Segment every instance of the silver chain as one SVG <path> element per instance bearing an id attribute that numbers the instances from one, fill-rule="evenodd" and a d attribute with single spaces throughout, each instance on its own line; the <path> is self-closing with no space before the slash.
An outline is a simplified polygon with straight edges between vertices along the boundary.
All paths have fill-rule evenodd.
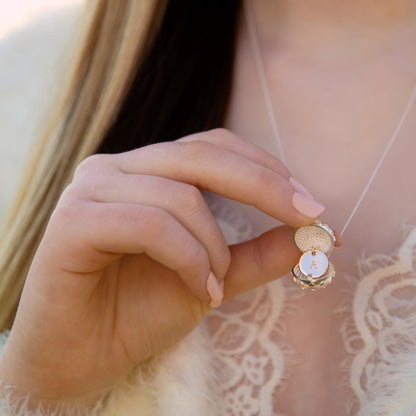
<path id="1" fill-rule="evenodd" d="M 281 161 L 286 165 L 286 160 L 278 129 L 275 115 L 269 90 L 261 55 L 253 14 L 248 0 L 244 0 L 244 8 L 247 25 L 259 76 L 266 106 L 273 132 L 278 148 Z M 362 193 L 340 233 L 342 236 L 365 196 L 385 158 L 396 138 L 405 120 L 406 119 L 416 97 L 416 86 L 415 84 L 410 98 L 403 112 L 399 122 L 392 136 L 387 145 Z"/>

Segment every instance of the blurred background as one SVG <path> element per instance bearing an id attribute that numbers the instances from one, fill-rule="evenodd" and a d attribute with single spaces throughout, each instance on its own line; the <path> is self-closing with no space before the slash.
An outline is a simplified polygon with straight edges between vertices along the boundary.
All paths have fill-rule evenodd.
<path id="1" fill-rule="evenodd" d="M 0 224 L 2 223 L 20 180 L 31 151 L 35 145 L 53 99 L 59 89 L 59 80 L 64 69 L 70 46 L 83 5 L 86 0 L 0 0 Z"/>

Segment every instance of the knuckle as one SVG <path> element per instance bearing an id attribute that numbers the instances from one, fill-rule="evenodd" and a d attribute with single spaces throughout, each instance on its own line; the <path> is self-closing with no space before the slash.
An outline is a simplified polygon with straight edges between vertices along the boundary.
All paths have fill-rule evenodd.
<path id="1" fill-rule="evenodd" d="M 192 244 L 192 261 L 193 261 L 196 268 L 200 270 L 205 268 L 208 272 L 209 270 L 209 260 L 207 252 L 205 248 L 200 244 L 195 243 L 197 244 Z"/>
<path id="2" fill-rule="evenodd" d="M 229 130 L 223 127 L 218 127 L 207 131 L 207 133 L 211 135 L 216 138 L 223 138 L 234 137 L 234 134 Z"/>
<path id="3" fill-rule="evenodd" d="M 110 155 L 102 154 L 95 154 L 90 156 L 89 156 L 82 161 L 76 168 L 74 172 L 74 180 L 77 179 L 83 178 L 92 174 L 94 174 L 98 171 L 101 170 L 103 165 Z"/>
<path id="4" fill-rule="evenodd" d="M 276 173 L 268 169 L 260 169 L 257 173 L 256 183 L 257 182 L 261 188 L 270 190 L 277 189 L 278 184 L 277 183 L 276 177 Z"/>
<path id="5" fill-rule="evenodd" d="M 199 136 L 198 136 L 200 140 L 205 140 L 217 145 L 221 146 L 225 141 L 235 141 L 236 139 L 236 135 L 232 132 L 229 130 L 223 127 L 218 127 L 213 129 L 205 131 L 199 134 Z"/>
<path id="6" fill-rule="evenodd" d="M 180 189 L 181 201 L 180 208 L 189 212 L 193 212 L 200 211 L 204 203 L 205 203 L 201 193 L 198 188 L 192 185 L 185 185 L 181 191 Z"/>
<path id="7" fill-rule="evenodd" d="M 108 181 L 114 173 L 106 166 L 107 157 L 112 155 L 106 155 L 98 154 L 90 156 L 80 163 L 75 170 L 71 186 L 71 193 L 76 193 L 81 198 L 94 200 L 97 196 L 105 194 L 108 190 Z"/>
<path id="8" fill-rule="evenodd" d="M 157 143 L 154 143 L 143 147 L 137 148 L 127 153 L 132 153 L 137 155 L 140 154 L 147 156 L 151 156 L 160 154 L 164 154 L 166 151 L 170 151 L 174 145 L 174 143 L 172 142 L 161 142 Z"/>
<path id="9" fill-rule="evenodd" d="M 60 197 L 63 201 L 67 201 L 68 199 L 89 200 L 94 200 L 96 191 L 100 189 L 100 182 L 94 176 L 90 175 L 84 175 L 81 179 L 81 176 L 69 184 Z"/>
<path id="10" fill-rule="evenodd" d="M 144 227 L 145 233 L 152 236 L 156 240 L 168 230 L 172 221 L 168 213 L 166 213 L 163 209 L 156 207 L 150 207 L 142 208 L 139 213 L 135 210 L 131 212 L 133 222 L 138 220 L 142 223 Z"/>
<path id="11" fill-rule="evenodd" d="M 56 206 L 54 210 L 61 210 L 71 209 L 81 204 L 82 201 L 86 201 L 83 195 L 79 185 L 72 183 L 68 184 L 63 191 L 60 196 Z"/>
<path id="12" fill-rule="evenodd" d="M 68 185 L 62 194 L 60 199 L 52 214 L 52 219 L 59 222 L 63 224 L 73 224 L 80 218 L 86 218 L 85 208 L 85 204 L 82 204 L 77 197 L 78 192 L 73 186 Z"/>
<path id="13" fill-rule="evenodd" d="M 76 185 L 72 182 L 66 186 L 60 196 L 57 206 L 61 205 L 68 202 L 69 201 L 77 199 L 78 194 Z"/>
<path id="14" fill-rule="evenodd" d="M 202 131 L 185 136 L 177 140 L 177 142 L 182 143 L 187 143 L 195 141 L 204 140 L 208 140 L 215 141 L 222 138 L 226 136 L 234 136 L 234 133 L 227 129 L 223 127 L 217 127 L 212 129 Z"/>
<path id="15" fill-rule="evenodd" d="M 231 141 L 237 144 L 240 139 L 232 132 L 222 127 L 217 128 L 193 134 L 182 138 L 176 141 L 176 143 L 185 153 L 185 157 L 199 157 L 205 153 L 209 152 L 213 152 L 219 148 L 217 147 L 223 147 L 224 141 Z"/>
<path id="16" fill-rule="evenodd" d="M 207 142 L 200 140 L 181 142 L 180 147 L 181 151 L 182 151 L 185 158 L 191 160 L 197 160 L 201 158 L 201 156 L 207 153 L 211 150 L 213 146 Z"/>
<path id="17" fill-rule="evenodd" d="M 183 241 L 183 251 L 184 255 L 183 260 L 183 264 L 178 266 L 179 268 L 178 272 L 186 272 L 194 275 L 196 279 L 202 275 L 208 275 L 210 269 L 209 258 L 205 248 L 194 239 L 190 239 L 187 241 Z"/>

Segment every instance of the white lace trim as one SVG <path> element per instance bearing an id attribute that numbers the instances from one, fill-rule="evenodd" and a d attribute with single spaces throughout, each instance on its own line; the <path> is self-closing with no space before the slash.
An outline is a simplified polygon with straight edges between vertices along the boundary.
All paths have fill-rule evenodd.
<path id="1" fill-rule="evenodd" d="M 352 414 L 381 416 L 416 415 L 416 272 L 415 268 L 416 226 L 407 226 L 406 235 L 402 244 L 394 256 L 378 255 L 359 260 L 360 277 L 356 279 L 350 303 L 342 307 L 340 311 L 346 311 L 350 314 L 343 327 L 343 332 L 345 347 L 349 356 L 344 365 L 349 374 L 348 382 L 355 394 L 350 405 Z"/>
<path id="2" fill-rule="evenodd" d="M 284 336 L 285 328 L 282 323 L 284 299 L 289 297 L 289 290 L 282 281 L 277 281 L 272 284 L 258 288 L 241 296 L 220 308 L 210 312 L 206 319 L 208 325 L 211 320 L 221 320 L 211 335 L 215 352 L 215 358 L 220 364 L 221 389 L 224 401 L 224 407 L 222 415 L 252 415 L 275 414 L 273 410 L 273 392 L 281 386 L 285 378 L 289 376 L 289 368 L 296 364 L 295 353 L 290 346 L 281 341 Z M 290 311 L 284 310 L 285 315 Z"/>

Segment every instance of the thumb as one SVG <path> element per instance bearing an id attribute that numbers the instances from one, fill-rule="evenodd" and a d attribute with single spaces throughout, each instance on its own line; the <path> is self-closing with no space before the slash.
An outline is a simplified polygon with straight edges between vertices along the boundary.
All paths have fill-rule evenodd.
<path id="1" fill-rule="evenodd" d="M 256 238 L 236 245 L 230 246 L 231 260 L 230 266 L 224 280 L 224 301 L 230 298 L 238 295 L 290 273 L 293 267 L 298 261 L 302 254 L 295 245 L 293 238 L 295 228 L 286 225 L 282 225 L 267 232 Z M 340 235 L 335 231 L 336 241 L 335 246 L 340 247 L 343 243 Z"/>

